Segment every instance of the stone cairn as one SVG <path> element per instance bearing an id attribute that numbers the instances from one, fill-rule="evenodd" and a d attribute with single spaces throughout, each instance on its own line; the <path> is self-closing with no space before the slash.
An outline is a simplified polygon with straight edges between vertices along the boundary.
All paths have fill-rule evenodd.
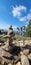
<path id="1" fill-rule="evenodd" d="M 8 41 L 6 41 L 4 49 L 7 51 L 10 51 L 13 40 L 14 34 L 12 26 L 10 26 L 8 32 L 8 34 L 3 37 L 8 39 L 6 40 Z"/>
<path id="2" fill-rule="evenodd" d="M 3 37 L 8 39 L 6 40 L 8 41 L 6 41 L 4 46 L 1 47 L 1 50 L 2 52 L 0 57 L 3 59 L 2 64 L 4 64 L 4 62 L 8 63 L 12 61 L 8 60 L 10 59 L 11 55 L 10 53 L 12 49 L 13 41 L 14 34 L 12 26 L 10 26 L 8 32 L 8 34 Z M 8 59 L 6 59 L 7 57 Z"/>
<path id="3" fill-rule="evenodd" d="M 12 26 L 10 26 L 8 32 L 8 40 L 7 40 L 9 44 L 10 47 L 13 41 L 13 38 L 14 34 Z"/>
<path id="4" fill-rule="evenodd" d="M 31 64 L 29 64 L 29 60 L 31 60 L 31 52 L 29 55 L 29 49 L 24 49 L 23 51 L 21 50 L 19 54 L 18 53 L 18 57 L 17 55 L 15 56 L 12 55 L 11 52 L 13 48 L 12 44 L 13 46 L 13 40 L 14 34 L 12 26 L 10 26 L 8 32 L 8 34 L 3 37 L 7 38 L 7 40 L 4 46 L 1 47 L 1 51 L 0 54 L 1 52 L 0 57 L 0 64 L 2 65 L 31 65 Z M 12 59 L 13 57 L 13 61 Z M 16 59 L 16 60 L 15 61 L 15 59 Z"/>

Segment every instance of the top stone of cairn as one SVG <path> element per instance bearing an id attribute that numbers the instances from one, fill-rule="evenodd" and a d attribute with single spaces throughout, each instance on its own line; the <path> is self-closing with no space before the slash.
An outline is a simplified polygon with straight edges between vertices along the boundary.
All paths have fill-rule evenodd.
<path id="1" fill-rule="evenodd" d="M 3 36 L 6 38 L 10 38 L 14 36 L 14 34 L 12 26 L 12 24 L 9 28 L 7 35 Z"/>

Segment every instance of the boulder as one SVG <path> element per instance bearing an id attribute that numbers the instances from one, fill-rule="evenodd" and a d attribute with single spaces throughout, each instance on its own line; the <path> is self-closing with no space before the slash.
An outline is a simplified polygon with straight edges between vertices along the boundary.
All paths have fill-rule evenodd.
<path id="1" fill-rule="evenodd" d="M 22 65 L 29 65 L 29 62 L 27 56 L 23 55 L 21 55 L 21 61 Z"/>
<path id="2" fill-rule="evenodd" d="M 25 49 L 27 50 L 23 50 L 23 54 L 26 55 L 30 54 L 29 53 L 29 49 Z"/>
<path id="3" fill-rule="evenodd" d="M 8 65 L 12 65 L 10 62 Z"/>
<path id="4" fill-rule="evenodd" d="M 6 61 L 2 60 L 1 63 L 3 65 L 4 65 L 4 62 Z"/>
<path id="5" fill-rule="evenodd" d="M 17 62 L 16 65 L 21 65 L 21 63 L 19 62 Z"/>
<path id="6" fill-rule="evenodd" d="M 31 60 L 31 52 L 28 56 L 28 59 Z"/>

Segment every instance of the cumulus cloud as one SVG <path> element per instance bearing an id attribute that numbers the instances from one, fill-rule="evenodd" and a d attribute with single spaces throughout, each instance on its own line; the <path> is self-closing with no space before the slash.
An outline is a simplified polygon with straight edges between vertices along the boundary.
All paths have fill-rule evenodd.
<path id="1" fill-rule="evenodd" d="M 17 17 L 21 16 L 23 11 L 26 12 L 26 7 L 24 6 L 20 6 L 22 5 L 14 7 L 13 8 L 12 12 L 13 16 Z"/>
<path id="2" fill-rule="evenodd" d="M 23 16 L 18 19 L 22 22 L 28 22 L 31 18 L 31 13 L 29 13 L 25 16 Z"/>
<path id="3" fill-rule="evenodd" d="M 26 16 L 22 17 L 21 16 L 19 20 L 22 22 L 26 21 L 26 22 L 30 20 L 31 18 L 31 13 L 28 13 Z"/>
<path id="4" fill-rule="evenodd" d="M 31 8 L 28 12 L 30 13 L 27 13 L 27 7 L 19 5 L 20 6 L 13 7 L 12 12 L 13 16 L 17 18 L 19 18 L 17 19 L 22 22 L 25 21 L 23 22 L 28 21 L 31 19 Z M 26 15 L 24 15 L 25 12 Z"/>
<path id="5" fill-rule="evenodd" d="M 26 21 L 26 16 L 22 17 L 21 16 L 20 21 Z"/>
<path id="6" fill-rule="evenodd" d="M 28 13 L 27 15 L 27 19 L 30 20 L 31 18 L 31 13 Z"/>

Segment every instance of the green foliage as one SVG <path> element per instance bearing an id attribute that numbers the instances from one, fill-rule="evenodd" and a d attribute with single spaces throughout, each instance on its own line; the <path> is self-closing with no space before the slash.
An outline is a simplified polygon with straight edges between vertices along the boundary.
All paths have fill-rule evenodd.
<path id="1" fill-rule="evenodd" d="M 7 39 L 2 37 L 1 35 L 0 39 L 0 43 L 2 43 L 6 42 Z"/>
<path id="2" fill-rule="evenodd" d="M 26 39 L 26 37 L 17 36 L 17 38 L 16 36 L 14 40 L 16 40 L 21 41 L 21 40 L 25 41 Z"/>
<path id="3" fill-rule="evenodd" d="M 20 41 L 21 39 L 21 37 L 19 36 L 17 36 L 13 39 L 16 40 Z"/>
<path id="4" fill-rule="evenodd" d="M 31 20 L 30 20 L 28 25 L 26 29 L 26 36 L 31 37 Z"/>

